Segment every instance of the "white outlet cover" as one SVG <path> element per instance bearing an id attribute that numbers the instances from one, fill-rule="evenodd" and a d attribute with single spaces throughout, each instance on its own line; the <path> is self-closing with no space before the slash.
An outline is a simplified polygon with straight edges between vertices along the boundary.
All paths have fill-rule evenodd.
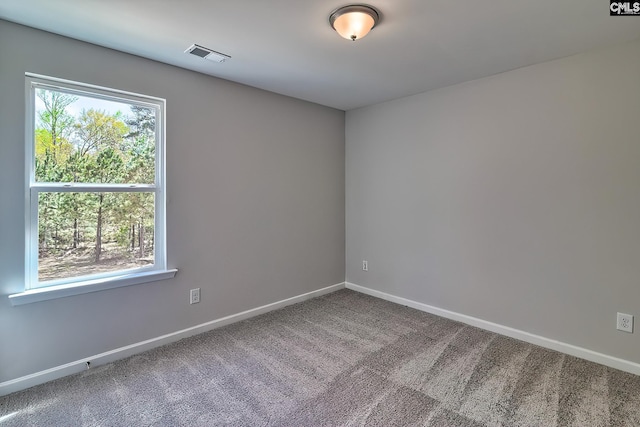
<path id="1" fill-rule="evenodd" d="M 624 332 L 633 333 L 633 315 L 622 313 L 617 313 L 617 329 Z"/>
<path id="2" fill-rule="evenodd" d="M 200 303 L 200 288 L 197 288 L 195 289 L 190 290 L 190 304 Z"/>

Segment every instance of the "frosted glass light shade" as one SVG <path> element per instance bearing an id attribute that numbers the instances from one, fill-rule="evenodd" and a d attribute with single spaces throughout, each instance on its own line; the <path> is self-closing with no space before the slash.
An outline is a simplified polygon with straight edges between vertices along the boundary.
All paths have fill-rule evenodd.
<path id="1" fill-rule="evenodd" d="M 368 6 L 362 5 L 352 5 L 339 8 L 330 15 L 330 23 L 339 35 L 346 39 L 354 41 L 367 35 L 372 28 L 378 23 L 379 15 L 376 10 Z"/>

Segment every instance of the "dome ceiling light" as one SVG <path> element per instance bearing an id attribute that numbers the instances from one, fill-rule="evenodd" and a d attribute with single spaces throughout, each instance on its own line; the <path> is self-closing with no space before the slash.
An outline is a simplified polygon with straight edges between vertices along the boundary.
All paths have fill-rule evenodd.
<path id="1" fill-rule="evenodd" d="M 346 39 L 354 41 L 367 35 L 379 22 L 380 16 L 377 10 L 370 6 L 361 4 L 354 4 L 341 7 L 332 12 L 329 17 L 329 21 L 333 29 L 341 36 Z"/>

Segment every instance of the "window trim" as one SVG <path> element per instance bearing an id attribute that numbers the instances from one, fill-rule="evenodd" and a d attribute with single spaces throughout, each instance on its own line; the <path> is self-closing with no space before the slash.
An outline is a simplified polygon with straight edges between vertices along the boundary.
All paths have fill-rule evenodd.
<path id="1" fill-rule="evenodd" d="M 178 270 L 176 269 L 166 269 L 124 274 L 99 279 L 95 278 L 91 280 L 81 281 L 65 284 L 36 288 L 15 294 L 8 295 L 12 306 L 16 306 L 43 301 L 117 288 L 173 278 Z"/>
<path id="2" fill-rule="evenodd" d="M 10 296 L 11 303 L 15 305 L 129 285 L 174 277 L 177 269 L 167 269 L 166 243 L 166 178 L 165 152 L 166 146 L 166 100 L 155 97 L 31 73 L 25 73 L 25 94 L 26 106 L 25 131 L 26 153 L 25 184 L 25 291 Z M 155 182 L 151 184 L 51 183 L 35 181 L 35 91 L 39 88 L 50 89 L 66 93 L 120 102 L 152 108 L 156 111 L 155 172 Z M 54 190 L 58 192 L 88 192 L 95 189 L 104 192 L 145 192 L 154 194 L 154 264 L 129 270 L 119 270 L 115 271 L 42 282 L 46 286 L 39 286 L 38 277 L 38 193 Z"/>

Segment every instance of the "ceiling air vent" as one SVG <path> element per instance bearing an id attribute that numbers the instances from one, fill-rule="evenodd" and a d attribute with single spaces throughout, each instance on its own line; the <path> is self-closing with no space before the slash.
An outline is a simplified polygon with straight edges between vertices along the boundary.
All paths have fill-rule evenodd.
<path id="1" fill-rule="evenodd" d="M 219 52 L 214 51 L 196 44 L 192 44 L 185 52 L 214 62 L 222 63 L 231 58 L 230 56 Z"/>

